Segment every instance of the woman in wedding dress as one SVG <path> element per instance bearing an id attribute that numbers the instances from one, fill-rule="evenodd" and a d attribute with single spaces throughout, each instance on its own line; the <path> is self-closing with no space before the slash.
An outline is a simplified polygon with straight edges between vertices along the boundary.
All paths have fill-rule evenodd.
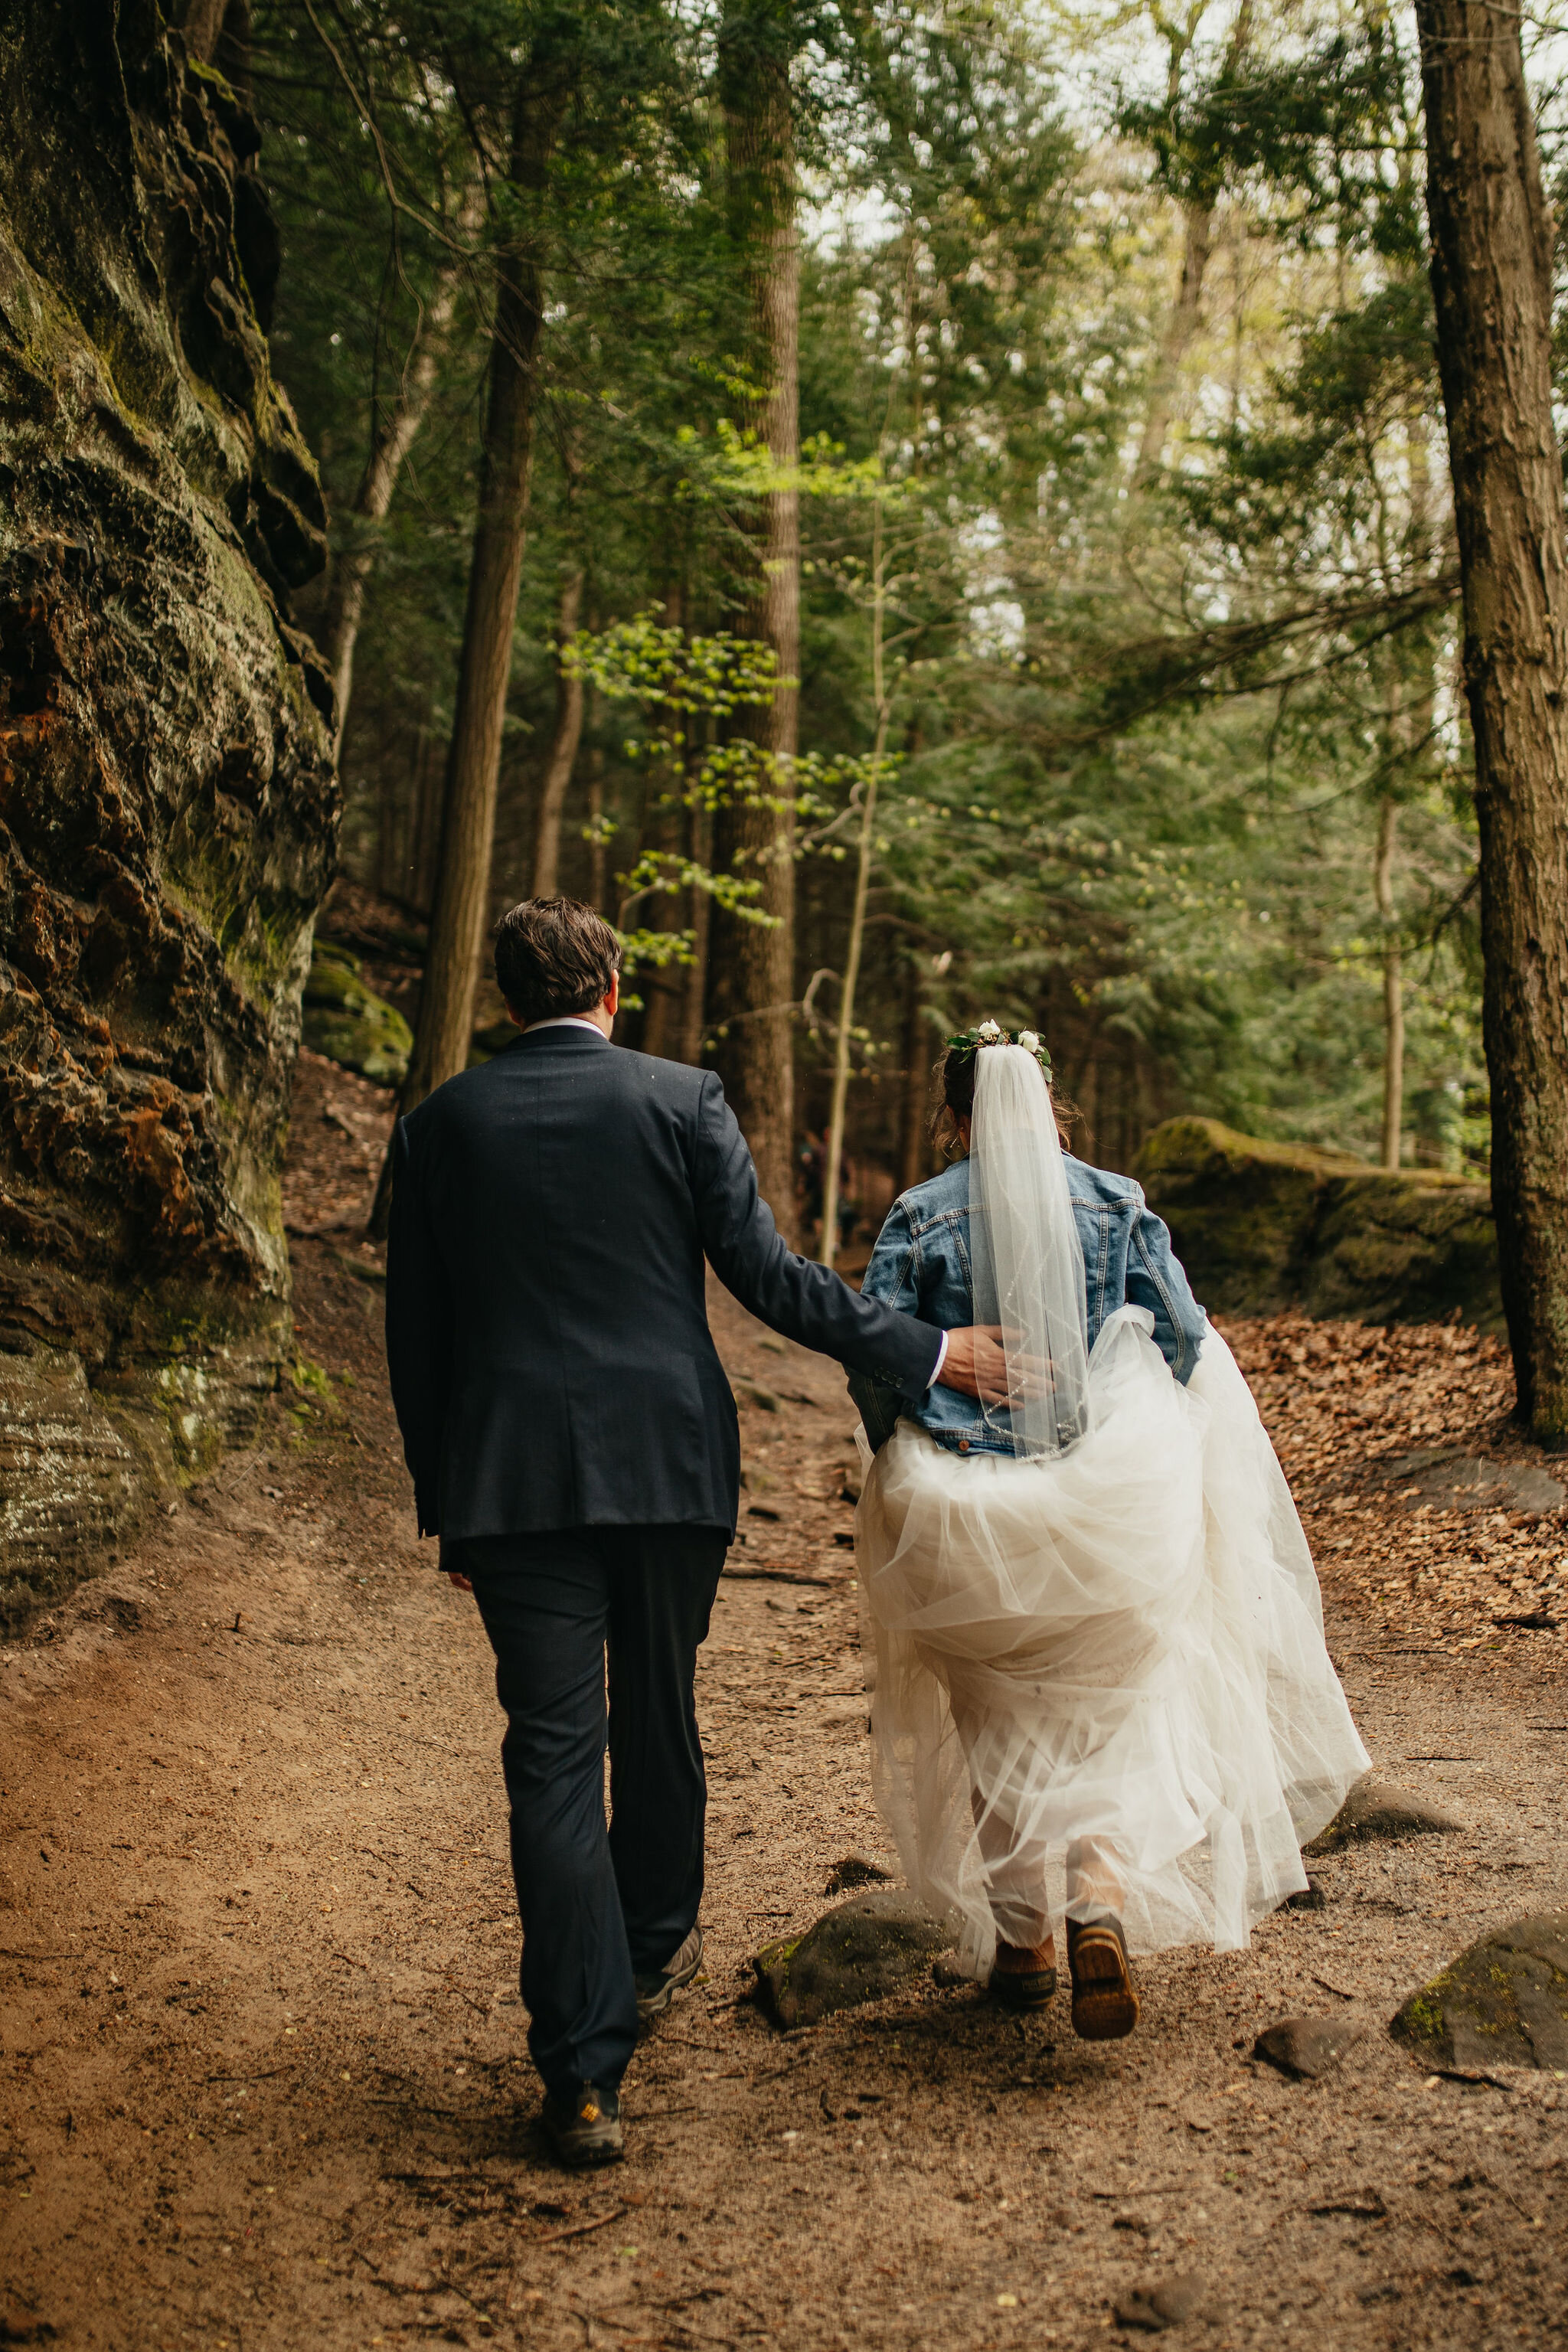
<path id="1" fill-rule="evenodd" d="M 871 1257 L 862 1292 L 946 1326 L 996 1326 L 1003 1362 L 991 1404 L 937 1387 L 912 1418 L 877 1383 L 853 1380 L 866 1474 L 856 1525 L 864 1642 L 876 1656 L 872 1728 L 876 1794 L 914 1889 L 961 1924 L 963 1963 L 1013 2008 L 1040 2008 L 1055 1992 L 1057 1928 L 1065 1922 L 1074 2028 L 1090 2040 L 1130 2033 L 1139 2016 L 1128 1955 L 1201 1941 L 1223 1950 L 1246 1945 L 1253 1923 L 1306 1884 L 1300 1847 L 1329 1821 L 1368 1761 L 1323 1643 L 1318 1580 L 1289 1490 L 1236 1360 L 1205 1317 L 1137 1185 L 1064 1155 L 1049 1096 L 1048 1055 L 1031 1032 L 1014 1043 L 990 1021 L 948 1046 L 944 1099 L 967 1157 L 896 1202 Z"/>

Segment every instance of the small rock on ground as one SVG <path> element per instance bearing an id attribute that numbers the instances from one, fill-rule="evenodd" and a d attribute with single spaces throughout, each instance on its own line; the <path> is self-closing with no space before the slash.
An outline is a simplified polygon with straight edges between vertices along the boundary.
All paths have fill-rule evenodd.
<path id="1" fill-rule="evenodd" d="M 895 1874 L 891 1868 L 873 1855 L 857 1849 L 841 1857 L 832 1867 L 824 1892 L 831 1895 L 864 1886 L 889 1882 Z"/>
<path id="2" fill-rule="evenodd" d="M 1399 1840 L 1418 1835 L 1451 1833 L 1463 1830 L 1464 1824 L 1427 1801 L 1395 1787 L 1369 1771 L 1353 1786 L 1335 1817 L 1305 1850 L 1311 1854 L 1328 1853 L 1351 1843 L 1380 1840 Z"/>
<path id="3" fill-rule="evenodd" d="M 1363 2037 L 1365 2028 L 1349 2019 L 1301 2016 L 1280 2020 L 1258 2035 L 1252 2053 L 1294 2079 L 1316 2079 L 1334 2069 L 1352 2044 Z"/>
<path id="4" fill-rule="evenodd" d="M 1514 2065 L 1542 2070 L 1568 2069 L 1568 1911 L 1526 1917 L 1496 1930 L 1469 1948 L 1406 2000 L 1391 2022 L 1389 2032 L 1431 2063 L 1461 2067 Z"/>
<path id="5" fill-rule="evenodd" d="M 1160 2333 L 1200 2315 L 1205 2294 L 1205 2281 L 1197 2273 L 1173 2273 L 1137 2284 L 1115 2307 L 1115 2318 L 1119 2326 Z"/>
<path id="6" fill-rule="evenodd" d="M 879 1999 L 903 1987 L 951 1942 L 951 1933 L 915 1897 L 901 1890 L 878 1888 L 835 1906 L 799 1938 L 783 1938 L 765 1947 L 753 1957 L 762 2000 L 777 2023 L 787 2030 L 816 2022 L 837 2011 Z"/>

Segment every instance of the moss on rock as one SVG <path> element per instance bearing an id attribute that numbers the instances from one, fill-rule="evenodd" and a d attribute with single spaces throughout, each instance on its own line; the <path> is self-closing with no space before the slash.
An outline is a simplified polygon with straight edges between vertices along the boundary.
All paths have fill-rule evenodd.
<path id="1" fill-rule="evenodd" d="M 304 989 L 302 1016 L 302 1043 L 311 1050 L 380 1084 L 400 1084 L 406 1072 L 414 1037 L 407 1023 L 395 1007 L 376 994 L 363 979 L 360 960 L 343 948 L 318 940 Z"/>
<path id="2" fill-rule="evenodd" d="M 1436 1319 L 1456 1310 L 1480 1328 L 1499 1333 L 1503 1328 L 1490 1203 L 1485 1188 L 1434 1171 L 1382 1171 L 1346 1155 L 1247 1137 L 1214 1120 L 1191 1117 L 1168 1120 L 1151 1135 L 1133 1169 L 1152 1205 L 1165 1221 L 1198 1297 L 1219 1313 L 1270 1313 L 1297 1307 L 1314 1315 L 1381 1323 Z"/>
<path id="3" fill-rule="evenodd" d="M 900 1990 L 951 1943 L 951 1933 L 915 1897 L 900 1890 L 880 1888 L 836 1906 L 800 1937 L 776 1939 L 753 1956 L 760 1993 L 775 2021 L 787 2030 L 811 2024 L 842 2009 L 864 2004 Z"/>
<path id="4" fill-rule="evenodd" d="M 1391 2035 L 1410 2046 L 1425 2063 L 1459 2067 L 1507 2064 L 1554 2071 L 1568 2067 L 1568 1912 L 1526 1916 L 1499 1929 L 1470 1947 L 1406 2000 L 1390 2023 Z"/>
<path id="5" fill-rule="evenodd" d="M 279 1177 L 311 925 L 332 865 L 338 809 L 326 668 L 289 617 L 288 595 L 325 562 L 325 515 L 312 462 L 270 365 L 235 217 L 237 163 L 259 134 L 222 78 L 194 72 L 159 10 L 78 10 L 18 0 L 0 16 L 0 1422 L 54 1429 L 49 1444 L 0 1446 L 0 1591 L 50 1598 L 132 1523 L 141 1504 L 249 1431 L 292 1343 Z"/>

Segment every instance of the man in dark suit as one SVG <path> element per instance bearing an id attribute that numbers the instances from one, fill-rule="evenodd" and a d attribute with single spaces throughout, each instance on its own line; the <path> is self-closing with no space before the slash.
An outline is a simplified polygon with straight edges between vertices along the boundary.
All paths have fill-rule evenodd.
<path id="1" fill-rule="evenodd" d="M 744 1307 L 774 1329 L 918 1401 L 936 1378 L 973 1393 L 1001 1360 L 984 1334 L 939 1330 L 858 1297 L 837 1276 L 788 1251 L 758 1192 L 752 1160 L 715 1074 L 613 1048 L 620 950 L 614 932 L 586 906 L 559 898 L 514 907 L 497 928 L 496 974 L 521 1035 L 489 1061 L 444 1085 L 397 1127 L 388 1264 L 386 1348 L 421 1533 L 440 1537 L 442 1567 L 475 1596 L 497 1658 L 513 1869 L 524 1934 L 521 1980 L 551 2140 L 565 2163 L 602 2163 L 621 2154 L 618 2085 L 639 2030 L 700 1968 L 705 1780 L 693 1698 L 694 1667 L 737 1517 L 740 1465 L 736 1408 L 706 1321 L 704 1260 Z M 606 1832 L 601 1777 L 608 1734 L 612 1817 Z"/>

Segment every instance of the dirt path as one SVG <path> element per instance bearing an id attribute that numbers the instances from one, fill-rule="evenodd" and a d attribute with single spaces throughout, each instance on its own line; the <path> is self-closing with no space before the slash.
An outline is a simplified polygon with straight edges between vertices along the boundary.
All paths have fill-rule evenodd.
<path id="1" fill-rule="evenodd" d="M 818 1913 L 835 1858 L 882 1841 L 868 1794 L 847 1505 L 837 1497 L 851 1417 L 834 1370 L 770 1340 L 725 1303 L 720 1327 L 731 1373 L 768 1393 L 743 1411 L 750 1503 L 737 1568 L 723 1592 L 702 1674 L 712 1793 L 709 1977 L 640 2051 L 626 2085 L 631 2158 L 613 2177 L 565 2179 L 545 2162 L 522 2039 L 489 1660 L 477 1621 L 415 1547 L 379 1366 L 380 1287 L 366 1253 L 309 1241 L 297 1248 L 301 1350 L 333 1377 L 278 1403 L 264 1444 L 228 1465 L 29 1647 L 0 1657 L 0 2343 L 231 2350 L 498 2342 L 525 2346 L 1077 2347 L 1106 2341 L 1116 2302 L 1140 2279 L 1197 2272 L 1205 2299 L 1180 2339 L 1199 2346 L 1558 2346 L 1568 2324 L 1563 2153 L 1568 2084 L 1519 2074 L 1504 2089 L 1425 2078 L 1378 2030 L 1404 1993 L 1489 1925 L 1568 1901 L 1563 1792 L 1568 1709 L 1557 1639 L 1524 1636 L 1464 1660 L 1331 1594 L 1333 1646 L 1375 1759 L 1462 1817 L 1464 1835 L 1354 1851 L 1323 1865 L 1328 1907 L 1279 1915 L 1243 1957 L 1176 1956 L 1143 1967 L 1144 2025 L 1120 2049 L 1079 2044 L 1063 2018 L 1008 2022 L 970 1990 L 936 1987 L 784 2040 L 744 2000 L 755 1944 Z M 1332 2081 L 1292 2085 L 1247 2056 L 1261 2024 L 1300 2010 L 1363 2018 L 1368 2037 Z"/>

